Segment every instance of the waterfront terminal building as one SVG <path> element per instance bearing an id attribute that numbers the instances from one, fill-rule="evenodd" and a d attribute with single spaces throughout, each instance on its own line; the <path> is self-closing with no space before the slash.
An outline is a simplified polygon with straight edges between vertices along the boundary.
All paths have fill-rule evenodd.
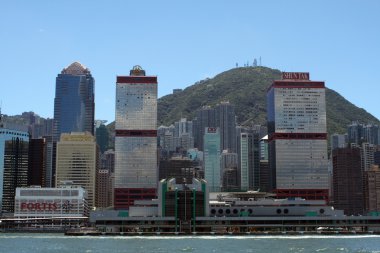
<path id="1" fill-rule="evenodd" d="M 357 233 L 380 232 L 380 217 L 376 215 L 366 216 L 345 216 L 342 210 L 335 210 L 332 206 L 328 206 L 325 200 L 307 200 L 299 198 L 281 199 L 274 199 L 272 194 L 260 192 L 248 192 L 230 193 L 222 192 L 208 193 L 208 188 L 204 180 L 194 179 L 191 184 L 177 183 L 175 179 L 160 180 L 157 199 L 136 201 L 128 210 L 111 210 L 90 212 L 90 222 L 103 234 L 117 235 L 166 234 L 214 234 L 297 233 L 319 233 L 321 228 L 327 228 L 328 233 Z"/>

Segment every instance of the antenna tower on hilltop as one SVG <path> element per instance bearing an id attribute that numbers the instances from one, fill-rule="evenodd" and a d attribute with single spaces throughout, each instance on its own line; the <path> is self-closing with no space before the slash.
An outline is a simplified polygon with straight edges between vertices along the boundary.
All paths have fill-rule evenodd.
<path id="1" fill-rule="evenodd" d="M 3 120 L 3 116 L 1 112 L 2 105 L 2 101 L 0 101 L 0 128 L 3 128 L 4 127 Z"/>

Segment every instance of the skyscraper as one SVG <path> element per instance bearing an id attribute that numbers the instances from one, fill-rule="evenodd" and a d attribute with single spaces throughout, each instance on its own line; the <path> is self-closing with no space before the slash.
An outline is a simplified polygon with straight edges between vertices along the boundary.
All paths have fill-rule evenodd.
<path id="1" fill-rule="evenodd" d="M 79 132 L 89 132 L 94 136 L 94 111 L 95 107 L 94 100 L 94 79 L 91 74 L 89 69 L 78 62 L 75 62 L 63 69 L 56 79 L 56 90 L 54 104 L 54 122 L 53 131 L 54 141 L 58 141 L 62 133 Z"/>
<path id="2" fill-rule="evenodd" d="M 109 170 L 105 169 L 101 169 L 97 171 L 96 180 L 96 196 L 95 200 L 97 209 L 98 208 L 105 208 L 111 206 L 112 206 L 112 200 L 111 198 L 113 194 L 112 193 L 113 189 L 112 188 L 112 181 L 111 174 L 112 174 Z"/>
<path id="3" fill-rule="evenodd" d="M 240 190 L 239 186 L 238 173 L 238 154 L 236 153 L 232 153 L 227 150 L 223 150 L 221 154 L 221 172 L 223 191 Z"/>
<path id="4" fill-rule="evenodd" d="M 220 102 L 215 108 L 215 114 L 216 126 L 219 127 L 221 136 L 221 150 L 228 150 L 231 152 L 236 152 L 236 117 L 235 113 L 234 106 L 227 101 Z"/>
<path id="5" fill-rule="evenodd" d="M 354 143 L 360 145 L 364 142 L 371 144 L 378 145 L 380 144 L 380 129 L 378 125 L 372 124 L 363 124 L 356 122 L 352 122 L 352 124 L 348 125 L 347 129 L 348 135 L 348 142 L 350 143 Z"/>
<path id="6" fill-rule="evenodd" d="M 109 137 L 109 133 L 107 127 L 103 124 L 102 124 L 97 128 L 96 129 L 96 139 L 97 143 L 99 146 L 101 153 L 104 153 L 108 148 Z"/>
<path id="7" fill-rule="evenodd" d="M 204 146 L 203 142 L 204 138 L 205 130 L 208 127 L 216 127 L 215 114 L 215 109 L 214 109 L 209 106 L 203 106 L 196 114 L 196 120 L 193 120 L 194 124 L 194 129 L 193 133 L 194 139 L 194 147 L 199 148 L 197 149 L 203 151 Z"/>
<path id="8" fill-rule="evenodd" d="M 238 151 L 239 157 L 240 179 L 240 184 L 241 190 L 247 191 L 248 190 L 256 190 L 260 188 L 260 165 L 259 134 L 251 130 L 247 130 L 240 134 L 238 143 L 239 143 Z"/>
<path id="9" fill-rule="evenodd" d="M 17 186 L 18 187 L 26 187 L 28 179 L 28 156 L 29 134 L 25 132 L 2 128 L 1 117 L 1 111 L 0 113 L 0 214 L 8 212 L 13 213 L 14 209 L 14 199 Z"/>
<path id="10" fill-rule="evenodd" d="M 365 207 L 367 212 L 379 212 L 380 208 L 380 173 L 379 166 L 375 165 L 373 166 L 372 166 L 370 170 L 364 172 L 364 183 L 365 195 L 364 193 L 365 199 Z"/>
<path id="11" fill-rule="evenodd" d="M 324 82 L 314 81 L 310 81 L 309 77 L 309 73 L 288 73 L 286 72 L 282 74 L 282 80 L 274 81 L 267 91 L 267 110 L 269 142 L 269 160 L 270 168 L 274 173 L 272 179 L 277 191 L 277 195 L 281 197 L 302 197 L 310 199 L 328 199 L 328 173 L 326 119 L 325 87 Z"/>
<path id="12" fill-rule="evenodd" d="M 116 107 L 115 136 L 115 178 L 114 205 L 116 209 L 128 208 L 137 199 L 155 198 L 158 181 L 157 160 L 157 76 L 146 76 L 144 70 L 139 66 L 135 66 L 130 72 L 130 76 L 117 76 L 116 87 Z"/>
<path id="13" fill-rule="evenodd" d="M 72 181 L 73 185 L 81 186 L 88 192 L 88 204 L 90 208 L 95 207 L 96 187 L 96 175 L 99 169 L 100 165 L 99 151 L 96 144 L 95 137 L 88 133 L 79 132 L 79 133 L 62 134 L 60 140 L 57 144 L 56 171 L 56 187 L 62 185 L 63 182 L 68 181 Z"/>
<path id="14" fill-rule="evenodd" d="M 221 190 L 222 181 L 221 174 L 220 157 L 221 153 L 220 148 L 220 135 L 219 128 L 209 127 L 205 129 L 204 139 L 203 144 L 204 142 L 204 175 L 205 173 L 204 179 L 207 181 L 210 192 L 217 192 Z"/>
<path id="15" fill-rule="evenodd" d="M 337 148 L 342 148 L 347 147 L 347 138 L 348 138 L 347 134 L 338 134 L 334 133 L 336 134 L 331 135 L 330 140 L 331 140 L 330 144 L 331 146 L 331 150 L 333 150 Z"/>
<path id="16" fill-rule="evenodd" d="M 32 186 L 30 185 L 45 187 L 47 186 L 46 181 L 46 156 L 45 158 L 46 152 L 46 140 L 43 138 L 39 138 L 37 139 L 30 139 L 29 144 L 28 170 L 28 186 Z"/>
<path id="17" fill-rule="evenodd" d="M 213 108 L 209 106 L 204 106 L 199 110 L 197 111 L 196 118 L 193 122 L 194 132 L 193 131 L 194 141 L 194 146 L 200 150 L 204 149 L 203 148 L 203 137 L 205 133 L 205 129 L 208 127 L 218 127 L 220 132 L 221 140 L 221 150 L 228 150 L 231 152 L 236 152 L 236 123 L 234 106 L 227 101 L 222 101 L 217 105 Z"/>
<path id="18" fill-rule="evenodd" d="M 343 209 L 346 215 L 356 215 L 363 214 L 364 208 L 364 194 L 363 177 L 364 173 L 361 169 L 361 156 L 359 148 L 338 148 L 332 151 L 333 171 L 333 206 L 338 209 Z"/>

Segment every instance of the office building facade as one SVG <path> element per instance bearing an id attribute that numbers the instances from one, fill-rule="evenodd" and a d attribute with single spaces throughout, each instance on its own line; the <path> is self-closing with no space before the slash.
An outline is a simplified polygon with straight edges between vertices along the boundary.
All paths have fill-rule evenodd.
<path id="1" fill-rule="evenodd" d="M 106 208 L 112 206 L 112 197 L 113 195 L 112 190 L 113 192 L 112 185 L 112 174 L 109 170 L 105 169 L 101 169 L 97 171 L 96 182 L 96 205 L 97 209 L 102 208 Z"/>
<path id="2" fill-rule="evenodd" d="M 159 180 L 164 179 L 176 178 L 176 182 L 189 183 L 195 176 L 195 162 L 192 160 L 186 157 L 174 157 L 169 159 L 161 160 L 159 164 Z"/>
<path id="3" fill-rule="evenodd" d="M 215 108 L 215 116 L 216 126 L 219 127 L 221 136 L 221 150 L 228 150 L 231 152 L 236 152 L 237 149 L 236 144 L 236 117 L 235 110 L 233 105 L 227 101 L 220 102 Z"/>
<path id="4" fill-rule="evenodd" d="M 367 213 L 374 213 L 372 212 L 379 213 L 380 211 L 380 170 L 378 165 L 374 166 L 372 166 L 370 170 L 364 172 L 364 186 L 365 192 L 364 190 L 365 202 L 365 209 Z"/>
<path id="5" fill-rule="evenodd" d="M 239 133 L 239 138 L 237 143 L 239 144 L 238 149 L 239 158 L 240 180 L 240 184 L 241 190 L 256 190 L 260 188 L 260 153 L 259 138 L 259 134 L 253 130 L 249 129 L 242 129 L 243 132 Z"/>
<path id="6" fill-rule="evenodd" d="M 222 101 L 214 107 L 208 106 L 204 106 L 199 110 L 197 111 L 196 118 L 193 122 L 193 126 L 194 146 L 200 150 L 202 150 L 204 146 L 203 143 L 203 139 L 206 127 L 215 127 L 219 128 L 221 139 L 221 150 L 228 150 L 231 152 L 236 152 L 237 147 L 236 140 L 236 117 L 234 107 L 232 104 L 227 101 Z"/>
<path id="7" fill-rule="evenodd" d="M 347 147 L 348 143 L 348 135 L 346 134 L 334 134 L 330 136 L 331 143 L 330 141 L 331 149 L 332 150 L 333 150 L 337 148 L 342 148 Z"/>
<path id="8" fill-rule="evenodd" d="M 146 76 L 144 70 L 139 66 L 135 66 L 130 72 L 130 76 L 117 76 L 116 87 L 116 107 L 115 136 L 115 176 L 114 205 L 116 209 L 128 208 L 135 201 L 133 200 L 155 198 L 156 192 L 158 182 L 157 159 L 157 76 Z"/>
<path id="9" fill-rule="evenodd" d="M 360 145 L 365 142 L 370 144 L 379 145 L 380 143 L 380 129 L 378 125 L 372 124 L 364 124 L 357 122 L 353 122 L 347 127 L 348 137 L 348 142 L 350 143 L 354 143 Z"/>
<path id="10" fill-rule="evenodd" d="M 54 141 L 58 141 L 62 133 L 79 132 L 89 132 L 94 136 L 94 113 L 95 109 L 94 96 L 94 79 L 91 74 L 90 70 L 78 62 L 75 62 L 63 69 L 56 79 L 56 89 L 54 103 L 54 120 L 53 131 Z"/>
<path id="11" fill-rule="evenodd" d="M 270 168 L 273 172 L 273 178 L 271 179 L 279 197 L 303 197 L 309 199 L 329 199 L 327 140 L 326 119 L 325 87 L 324 82 L 314 81 L 310 81 L 309 77 L 309 73 L 288 73 L 286 72 L 282 74 L 282 80 L 274 81 L 267 91 L 267 108 L 269 143 L 269 162 Z"/>
<path id="12" fill-rule="evenodd" d="M 46 187 L 46 150 L 46 140 L 43 138 L 36 139 L 31 139 L 29 143 L 29 147 L 28 170 L 28 186 L 34 185 L 37 186 Z"/>
<path id="13" fill-rule="evenodd" d="M 0 200 L 0 214 L 13 213 L 14 211 L 14 198 L 17 187 L 26 187 L 28 182 L 28 152 L 30 135 L 26 132 L 18 131 L 5 128 L 0 128 Z M 0 126 L 1 124 L 1 118 L 0 120 Z"/>
<path id="14" fill-rule="evenodd" d="M 221 166 L 222 186 L 222 190 L 225 191 L 233 191 L 240 190 L 238 183 L 239 182 L 238 177 L 238 157 L 237 153 L 233 153 L 228 151 L 229 150 L 223 150 L 221 154 Z"/>
<path id="15" fill-rule="evenodd" d="M 193 130 L 194 142 L 194 147 L 201 151 L 203 151 L 204 146 L 203 141 L 204 141 L 205 129 L 208 127 L 216 127 L 215 113 L 215 109 L 209 106 L 204 106 L 199 110 L 197 111 L 195 120 L 193 120 L 193 124 L 194 132 Z"/>
<path id="16" fill-rule="evenodd" d="M 333 170 L 333 206 L 338 209 L 343 209 L 346 215 L 362 215 L 364 212 L 364 196 L 363 173 L 361 169 L 361 153 L 359 148 L 337 148 L 332 152 Z"/>
<path id="17" fill-rule="evenodd" d="M 56 171 L 56 187 L 61 186 L 63 182 L 71 181 L 73 186 L 81 186 L 87 191 L 88 197 L 88 204 L 91 209 L 95 207 L 96 187 L 96 175 L 99 169 L 100 162 L 99 155 L 99 150 L 98 150 L 95 138 L 91 133 L 88 132 L 84 133 L 78 133 L 62 134 L 60 140 L 57 144 Z"/>
<path id="18" fill-rule="evenodd" d="M 221 178 L 221 168 L 220 159 L 221 155 L 220 146 L 220 135 L 219 128 L 211 127 L 206 127 L 204 133 L 205 131 L 204 138 L 204 178 L 207 182 L 210 192 L 220 192 L 222 183 Z"/>

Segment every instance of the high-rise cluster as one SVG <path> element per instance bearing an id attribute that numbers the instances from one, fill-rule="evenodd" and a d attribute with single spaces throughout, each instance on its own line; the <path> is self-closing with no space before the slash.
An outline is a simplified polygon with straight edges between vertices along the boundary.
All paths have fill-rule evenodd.
<path id="1" fill-rule="evenodd" d="M 56 79 L 56 90 L 54 104 L 54 120 L 42 120 L 32 112 L 22 114 L 31 122 L 30 133 L 5 126 L 0 115 L 0 209 L 2 214 L 16 211 L 25 216 L 29 210 L 42 206 L 51 213 L 56 206 L 62 212 L 74 204 L 52 201 L 53 194 L 66 195 L 72 188 L 76 195 L 70 196 L 68 202 L 82 196 L 87 200 L 77 203 L 87 216 L 84 206 L 97 209 L 111 207 L 117 210 L 129 209 L 132 213 L 148 204 L 145 215 L 151 214 L 156 202 L 148 203 L 152 199 L 168 196 L 170 204 L 168 208 L 161 206 L 159 212 L 175 212 L 178 193 L 186 198 L 185 204 L 189 202 L 188 196 L 199 202 L 209 198 L 203 195 L 209 192 L 244 191 L 241 196 L 257 191 L 270 191 L 278 198 L 317 200 L 324 203 L 330 201 L 347 214 L 360 214 L 380 211 L 380 129 L 377 124 L 355 122 L 349 125 L 346 133 L 331 134 L 331 146 L 327 145 L 326 91 L 324 82 L 310 80 L 309 73 L 283 72 L 281 80 L 276 80 L 267 88 L 267 126 L 237 124 L 234 105 L 228 101 L 221 101 L 215 105 L 204 105 L 193 112 L 194 118 L 190 120 L 184 117 L 168 126 L 157 126 L 157 76 L 148 76 L 140 66 L 134 66 L 128 75 L 116 77 L 115 130 L 113 135 L 102 120 L 94 120 L 94 79 L 89 69 L 77 61 L 62 70 Z M 47 194 L 41 203 L 37 203 L 32 193 Z M 21 200 L 15 201 L 16 188 L 22 187 L 18 194 Z M 37 185 L 44 189 L 37 190 L 23 188 Z M 199 187 L 202 193 L 198 193 L 188 187 Z M 54 187 L 62 186 L 62 190 L 56 191 Z M 183 217 L 189 215 L 185 207 Z M 138 205 L 136 210 L 130 207 Z"/>
<path id="2" fill-rule="evenodd" d="M 379 142 L 380 130 L 378 125 L 371 123 L 366 123 L 353 122 L 347 126 L 347 133 L 343 134 L 333 134 L 331 137 L 331 171 L 331 194 L 334 207 L 339 208 L 344 210 L 345 214 L 350 215 L 360 215 L 368 213 L 375 214 L 380 210 L 380 172 L 379 168 L 380 164 L 380 149 Z"/>

